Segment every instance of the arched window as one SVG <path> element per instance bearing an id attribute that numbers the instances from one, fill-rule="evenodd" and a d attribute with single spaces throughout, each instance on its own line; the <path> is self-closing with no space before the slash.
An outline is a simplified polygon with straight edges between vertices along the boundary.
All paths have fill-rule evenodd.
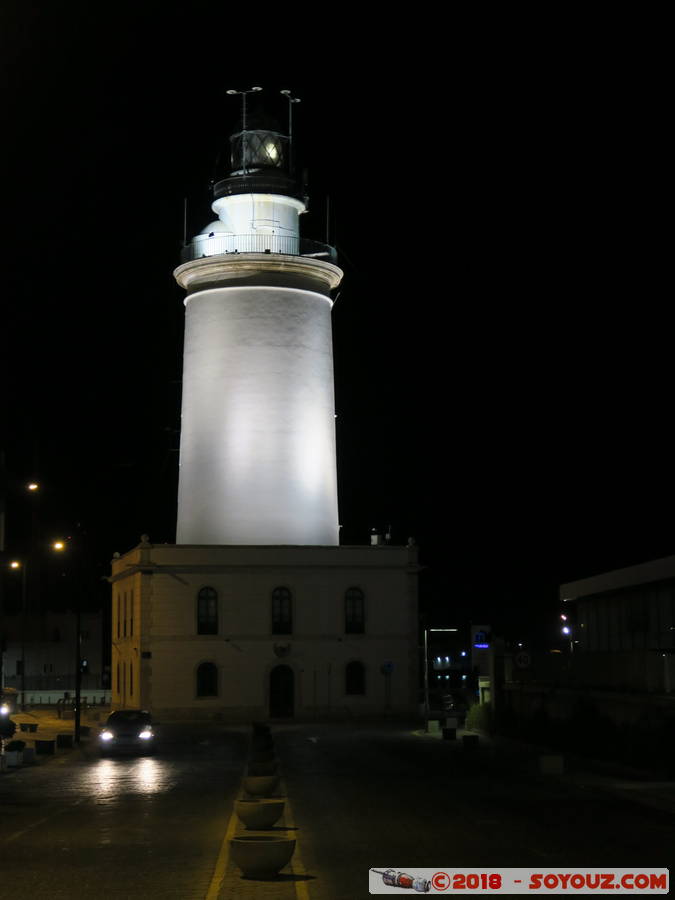
<path id="1" fill-rule="evenodd" d="M 345 693 L 348 695 L 365 695 L 365 667 L 360 661 L 353 661 L 347 664 L 345 671 Z"/>
<path id="2" fill-rule="evenodd" d="M 365 627 L 364 595 L 362 590 L 357 587 L 351 587 L 346 591 L 345 598 L 345 633 L 354 634 L 364 633 Z"/>
<path id="3" fill-rule="evenodd" d="M 272 634 L 292 634 L 292 596 L 290 590 L 285 587 L 276 587 L 272 593 Z"/>
<path id="4" fill-rule="evenodd" d="M 197 632 L 201 635 L 216 635 L 218 632 L 218 596 L 216 591 L 211 587 L 205 587 L 199 590 L 197 608 Z"/>
<path id="5" fill-rule="evenodd" d="M 204 662 L 199 665 L 196 676 L 197 697 L 218 696 L 218 673 L 216 665 L 210 662 Z"/>

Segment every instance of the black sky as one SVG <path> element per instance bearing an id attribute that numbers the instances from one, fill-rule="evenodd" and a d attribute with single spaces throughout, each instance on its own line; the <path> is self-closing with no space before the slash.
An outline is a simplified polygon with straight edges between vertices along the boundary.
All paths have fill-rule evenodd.
<path id="1" fill-rule="evenodd" d="M 146 531 L 158 542 L 174 540 L 183 307 L 181 291 L 172 280 L 182 236 L 183 196 L 188 196 L 192 233 L 208 221 L 208 185 L 215 158 L 240 110 L 225 90 L 261 84 L 270 98 L 288 86 L 302 99 L 295 117 L 296 150 L 309 170 L 311 210 L 302 223 L 304 236 L 325 239 L 326 196 L 330 196 L 331 229 L 346 276 L 333 313 L 341 512 L 345 542 L 367 542 L 370 527 L 392 524 L 395 542 L 415 535 L 425 564 L 424 602 L 440 625 L 470 618 L 525 632 L 551 619 L 558 583 L 673 552 L 672 340 L 663 228 L 666 118 L 661 107 L 662 67 L 653 32 L 642 23 L 447 23 L 443 31 L 402 20 L 366 31 L 347 26 L 338 38 L 324 21 L 245 22 L 215 6 L 142 5 L 140 11 L 8 4 L 3 25 L 3 438 L 10 476 L 8 547 L 17 552 L 27 540 L 29 520 L 19 486 L 30 476 L 44 482 L 39 521 L 45 537 L 84 526 L 102 572 L 114 550 L 125 551 Z"/>

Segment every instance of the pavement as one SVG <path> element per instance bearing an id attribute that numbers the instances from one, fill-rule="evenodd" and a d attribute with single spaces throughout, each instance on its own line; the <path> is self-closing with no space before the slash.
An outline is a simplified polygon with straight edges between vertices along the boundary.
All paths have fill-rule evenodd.
<path id="1" fill-rule="evenodd" d="M 483 762 L 489 761 L 491 770 L 503 773 L 506 782 L 510 773 L 524 774 L 533 779 L 557 783 L 592 795 L 611 794 L 629 802 L 656 809 L 675 817 L 675 781 L 665 781 L 654 774 L 601 761 L 557 754 L 552 750 L 498 736 L 488 736 L 459 727 L 456 741 L 447 741 L 449 754 L 473 754 L 478 770 Z M 318 900 L 331 894 L 322 894 L 321 879 L 309 874 L 303 864 L 303 844 L 313 871 L 320 873 L 306 840 L 309 836 L 307 829 L 299 828 L 294 815 L 295 794 L 301 793 L 292 780 L 292 771 L 289 775 L 290 792 L 283 778 L 275 794 L 288 798 L 284 816 L 274 828 L 273 834 L 298 837 L 296 850 L 290 863 L 277 878 L 268 882 L 244 879 L 231 858 L 230 840 L 245 831 L 232 808 L 227 810 L 217 838 L 220 846 L 206 899 L 217 900 L 233 897 L 285 900 L 304 900 L 308 897 Z M 61 733 L 73 733 L 73 719 L 60 719 L 53 709 L 34 709 L 11 717 L 17 724 L 16 738 L 23 740 L 29 745 L 36 739 L 50 739 Z M 432 720 L 428 733 L 413 723 L 397 725 L 388 722 L 386 729 L 416 742 L 438 742 L 444 740 L 439 724 Z M 108 708 L 97 708 L 82 716 L 82 724 L 92 726 L 92 739 L 108 714 Z M 562 766 L 557 773 L 543 774 L 539 760 L 544 756 L 559 756 Z M 195 723 L 190 729 L 195 740 L 201 740 L 210 727 L 219 730 L 231 730 L 224 724 Z M 55 756 L 36 757 L 37 765 L 65 761 L 72 751 L 57 748 Z M 20 722 L 38 723 L 38 731 L 34 734 L 20 731 Z M 464 735 L 477 735 L 478 747 L 464 747 Z M 312 774 L 318 784 L 324 782 L 322 770 Z M 247 797 L 240 782 L 236 797 Z M 302 738 L 309 749 L 313 738 Z M 84 754 L 90 738 L 83 738 Z M 250 835 L 272 832 L 245 832 Z M 1 773 L 8 776 L 16 769 Z M 233 771 L 234 779 L 241 777 Z"/>
<path id="2" fill-rule="evenodd" d="M 503 765 L 505 770 L 527 772 L 532 775 L 560 779 L 584 789 L 593 789 L 612 793 L 639 804 L 675 814 L 675 781 L 664 779 L 655 773 L 622 765 L 609 761 L 558 753 L 554 750 L 499 736 L 492 736 L 459 727 L 456 732 L 456 745 L 461 747 L 464 735 L 479 734 L 479 753 L 489 755 L 492 765 Z M 28 747 L 34 747 L 35 740 L 54 740 L 57 734 L 73 734 L 75 721 L 71 718 L 60 718 L 53 708 L 34 708 L 28 711 L 15 713 L 10 716 L 17 726 L 15 738 L 25 741 Z M 110 713 L 108 707 L 91 707 L 82 714 L 81 725 L 88 726 L 94 735 Z M 428 734 L 423 728 L 407 730 L 422 740 L 444 740 L 439 721 L 431 720 Z M 561 757 L 562 771 L 545 775 L 541 771 L 540 759 L 545 756 Z M 37 723 L 39 729 L 34 733 L 20 731 L 21 722 Z M 35 755 L 35 764 L 41 765 L 55 757 L 48 755 Z M 68 748 L 55 748 L 55 756 L 61 756 L 70 752 Z M 193 727 L 203 730 L 204 722 Z M 88 740 L 88 736 L 82 736 L 83 743 Z"/>
<path id="3" fill-rule="evenodd" d="M 556 778 L 563 783 L 572 784 L 583 790 L 595 790 L 615 795 L 629 801 L 675 815 L 675 780 L 666 780 L 657 773 L 627 766 L 612 761 L 596 759 L 570 754 L 500 736 L 492 736 L 459 727 L 456 732 L 456 743 L 461 746 L 464 735 L 479 735 L 480 752 L 489 755 L 493 764 L 502 764 L 505 770 L 526 772 L 535 777 Z M 421 739 L 443 740 L 442 730 L 437 721 L 431 721 L 429 734 L 420 728 L 413 732 Z M 543 773 L 541 761 L 542 757 L 554 757 L 559 760 L 560 772 Z"/>
<path id="4" fill-rule="evenodd" d="M 74 718 L 60 718 L 54 709 L 50 708 L 35 708 L 23 712 L 11 713 L 10 718 L 17 725 L 13 740 L 23 740 L 28 748 L 35 748 L 35 740 L 55 740 L 58 734 L 74 734 Z M 81 722 L 81 727 L 88 727 L 94 735 L 109 713 L 108 707 L 91 707 L 82 713 Z M 35 755 L 30 765 L 41 765 L 57 757 L 70 752 L 70 748 L 55 748 L 55 755 Z M 37 724 L 37 732 L 21 731 L 21 723 L 28 723 Z M 13 769 L 0 770 L 0 774 L 12 773 Z M 89 739 L 84 735 L 80 738 L 85 741 Z"/>

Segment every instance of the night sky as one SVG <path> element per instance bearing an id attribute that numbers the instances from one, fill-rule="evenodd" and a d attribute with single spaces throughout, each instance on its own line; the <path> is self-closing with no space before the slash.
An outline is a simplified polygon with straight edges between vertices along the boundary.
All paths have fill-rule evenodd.
<path id="1" fill-rule="evenodd" d="M 396 544 L 414 535 L 422 550 L 422 605 L 436 625 L 489 621 L 509 635 L 548 638 L 559 582 L 673 553 L 673 343 L 662 219 L 665 132 L 659 59 L 636 33 L 633 45 L 610 40 L 600 24 L 558 40 L 549 32 L 503 44 L 496 21 L 485 31 L 423 32 L 404 20 L 338 38 L 319 22 L 303 36 L 295 23 L 240 21 L 234 8 L 143 4 L 142 12 L 9 3 L 3 15 L 2 439 L 8 470 L 7 549 L 16 554 L 28 546 L 31 519 L 22 486 L 30 477 L 40 480 L 39 538 L 86 533 L 87 554 L 104 575 L 113 551 L 126 552 L 146 531 L 154 542 L 174 542 L 184 294 L 173 280 L 183 234 L 183 197 L 188 197 L 188 230 L 193 234 L 210 220 L 208 187 L 215 161 L 240 113 L 239 101 L 224 92 L 260 85 L 276 111 L 282 87 L 303 100 L 294 109 L 295 152 L 309 172 L 310 212 L 302 220 L 303 236 L 324 241 L 330 196 L 330 241 L 337 244 L 345 279 L 333 312 L 342 542 L 367 544 L 371 527 L 391 524 Z"/>

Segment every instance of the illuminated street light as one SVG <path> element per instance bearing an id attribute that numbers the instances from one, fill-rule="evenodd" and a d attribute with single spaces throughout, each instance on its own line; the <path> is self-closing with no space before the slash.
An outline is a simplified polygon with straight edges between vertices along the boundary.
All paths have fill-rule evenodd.
<path id="1" fill-rule="evenodd" d="M 25 673 L 26 669 L 25 650 L 26 612 L 27 578 L 28 561 L 12 560 L 9 565 L 11 569 L 16 570 L 22 569 L 22 613 L 21 636 L 21 710 L 25 712 Z"/>
<path id="2" fill-rule="evenodd" d="M 66 546 L 65 542 L 61 541 L 56 541 L 52 543 L 52 549 L 56 550 L 57 551 L 62 551 L 64 550 Z"/>
<path id="3" fill-rule="evenodd" d="M 430 711 L 429 702 L 429 693 L 428 672 L 429 668 L 428 647 L 428 632 L 457 632 L 458 628 L 424 628 L 424 683 L 425 699 L 424 703 L 425 707 L 425 733 L 429 733 L 429 715 Z"/>
<path id="4" fill-rule="evenodd" d="M 37 491 L 40 487 L 38 483 L 34 482 L 31 482 L 27 484 L 27 490 L 33 492 Z"/>

